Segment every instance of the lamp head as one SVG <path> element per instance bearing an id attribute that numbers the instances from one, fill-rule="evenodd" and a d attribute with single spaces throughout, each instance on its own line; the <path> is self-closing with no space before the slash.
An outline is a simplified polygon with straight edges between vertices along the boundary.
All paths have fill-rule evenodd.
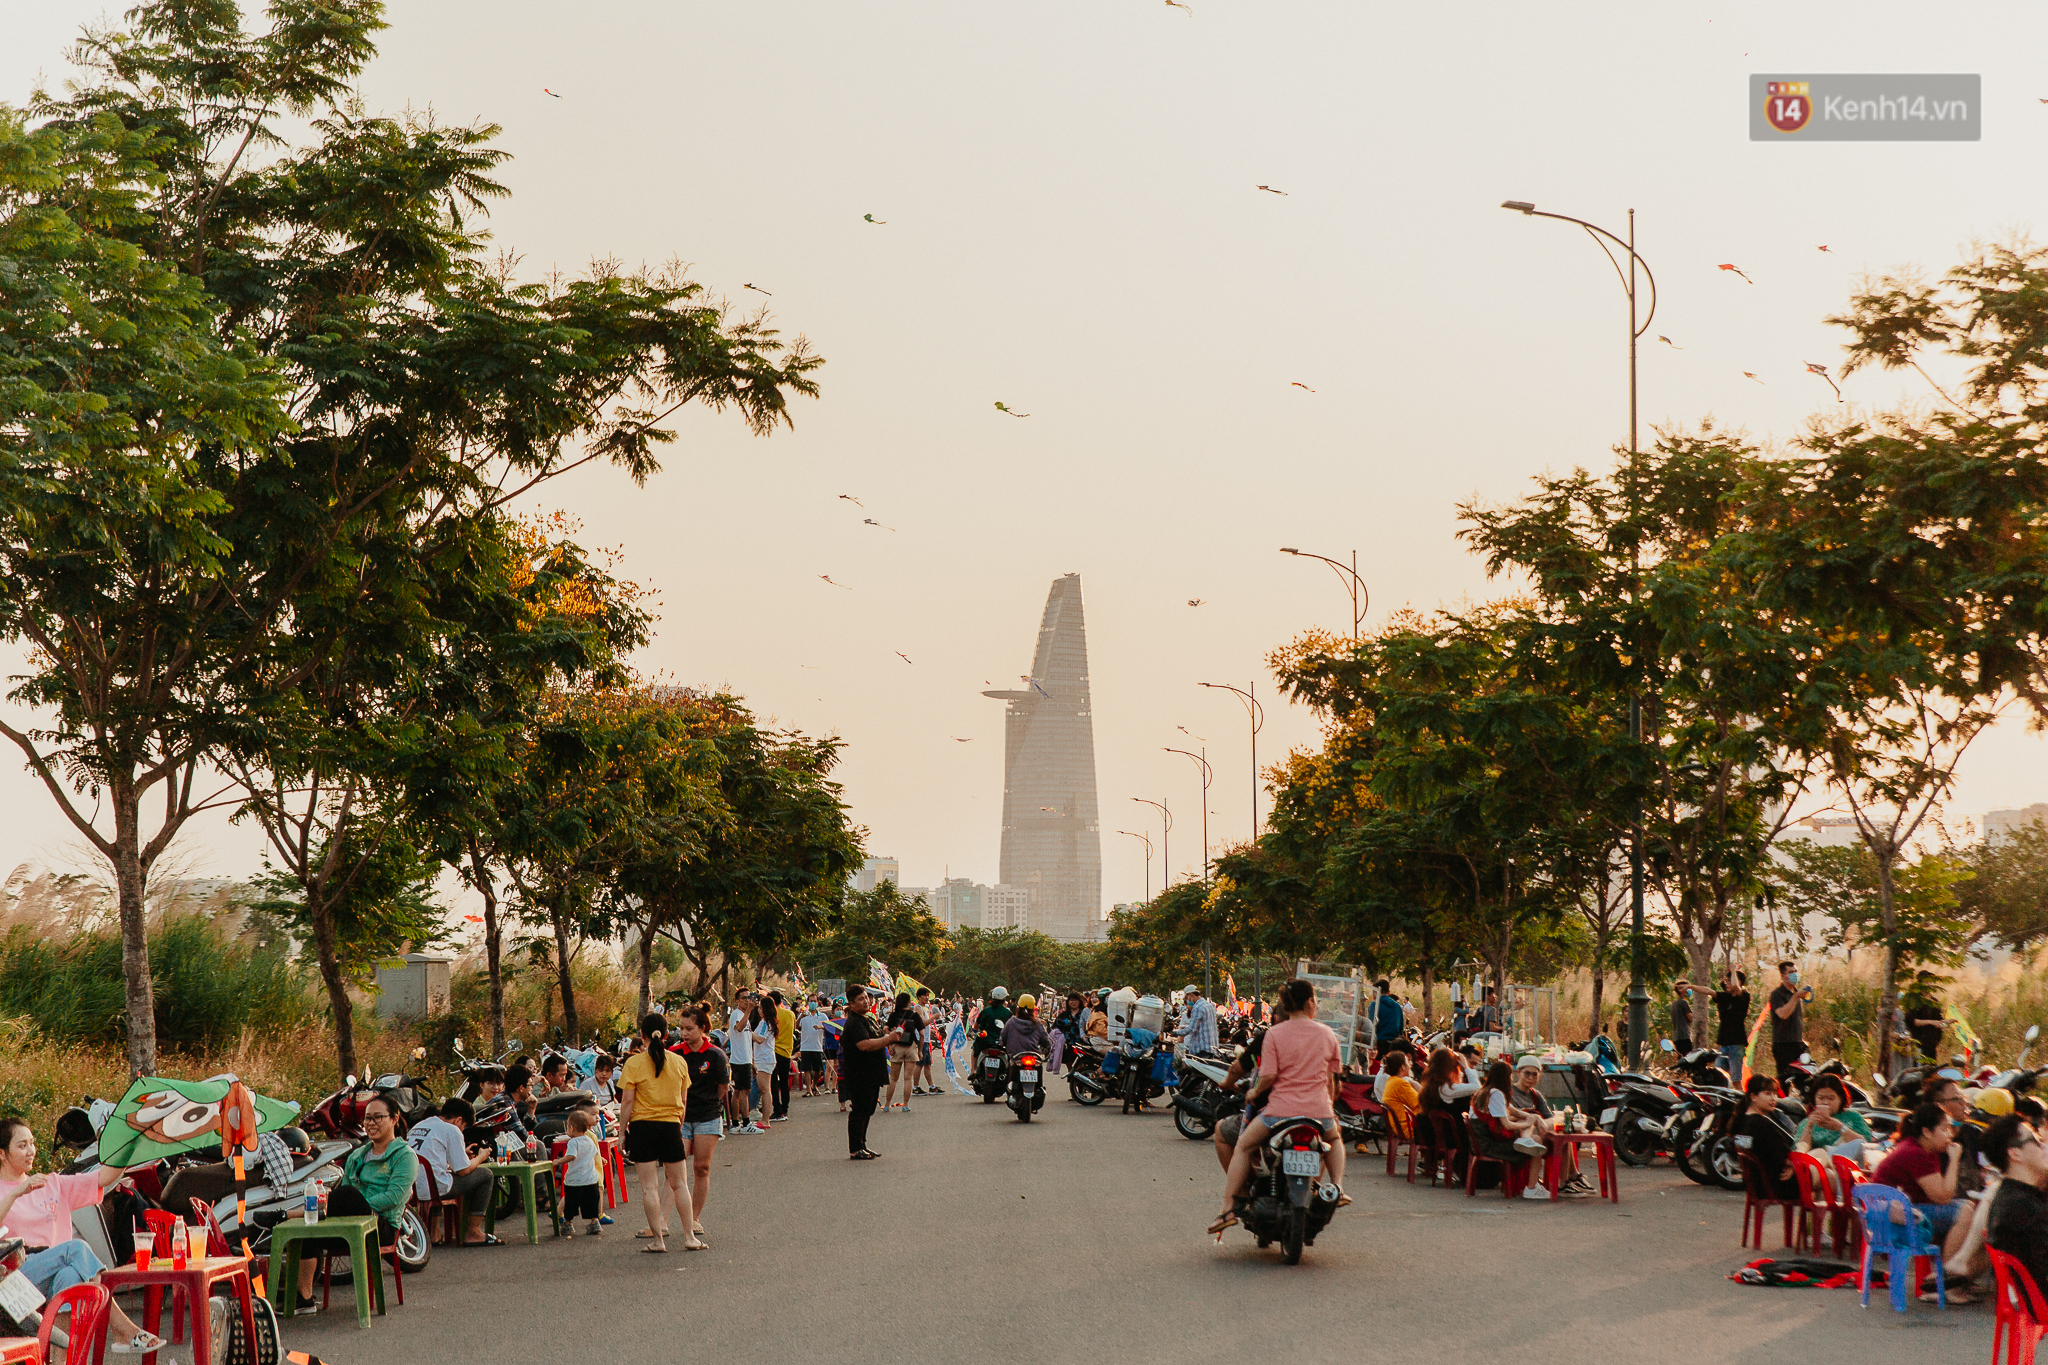
<path id="1" fill-rule="evenodd" d="M 1525 201 L 1510 200 L 1502 202 L 1500 207 L 1520 212 L 1526 215 L 1534 213 L 1536 207 L 1533 203 Z"/>

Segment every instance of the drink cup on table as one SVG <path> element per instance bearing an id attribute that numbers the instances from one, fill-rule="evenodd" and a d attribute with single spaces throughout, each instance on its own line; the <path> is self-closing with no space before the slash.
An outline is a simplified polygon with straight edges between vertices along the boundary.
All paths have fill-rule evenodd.
<path id="1" fill-rule="evenodd" d="M 149 1271 L 153 1244 L 153 1234 L 147 1224 L 143 1222 L 136 1225 L 134 1233 L 134 1254 L 135 1264 L 138 1271 Z"/>

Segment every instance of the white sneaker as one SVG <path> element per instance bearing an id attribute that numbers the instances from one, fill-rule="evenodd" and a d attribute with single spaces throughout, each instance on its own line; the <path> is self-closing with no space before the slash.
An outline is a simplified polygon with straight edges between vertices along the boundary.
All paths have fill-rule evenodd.
<path id="1" fill-rule="evenodd" d="M 1521 1197 L 1527 1199 L 1549 1201 L 1550 1197 L 1548 1190 L 1541 1186 L 1532 1184 L 1523 1193 Z"/>

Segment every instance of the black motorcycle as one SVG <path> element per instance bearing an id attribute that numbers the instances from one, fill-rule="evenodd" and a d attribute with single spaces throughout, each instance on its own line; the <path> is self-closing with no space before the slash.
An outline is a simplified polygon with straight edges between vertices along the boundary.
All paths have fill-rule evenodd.
<path id="1" fill-rule="evenodd" d="M 1008 1069 L 1008 1093 L 1006 1103 L 1020 1122 L 1028 1123 L 1035 1112 L 1044 1106 L 1043 1060 L 1034 1053 L 1022 1053 L 1011 1059 Z"/>
<path id="2" fill-rule="evenodd" d="M 1113 1080 L 1102 1071 L 1102 1055 L 1087 1046 L 1074 1051 L 1068 1060 L 1068 1081 L 1071 1100 L 1087 1106 L 1100 1105 L 1113 1091 Z"/>
<path id="3" fill-rule="evenodd" d="M 1298 1119 L 1280 1124 L 1253 1152 L 1251 1171 L 1234 1207 L 1238 1222 L 1254 1235 L 1261 1250 L 1279 1241 L 1286 1265 L 1298 1264 L 1303 1251 L 1327 1225 L 1337 1206 L 1338 1189 L 1319 1180 L 1327 1145 L 1317 1120 Z"/>
<path id="4" fill-rule="evenodd" d="M 1007 1093 L 1008 1085 L 1006 1057 L 1004 1050 L 998 1047 L 983 1051 L 975 1058 L 972 1082 L 975 1092 L 980 1095 L 985 1104 L 992 1104 Z"/>

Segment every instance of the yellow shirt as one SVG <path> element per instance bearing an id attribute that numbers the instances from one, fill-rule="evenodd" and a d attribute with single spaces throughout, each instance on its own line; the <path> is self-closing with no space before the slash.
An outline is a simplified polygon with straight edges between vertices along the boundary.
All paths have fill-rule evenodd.
<path id="1" fill-rule="evenodd" d="M 656 1076 L 650 1052 L 643 1050 L 628 1059 L 620 1075 L 619 1089 L 631 1092 L 634 1098 L 633 1119 L 655 1122 L 680 1122 L 684 1104 L 684 1097 L 689 1085 L 687 1064 L 680 1056 L 672 1053 L 666 1056 L 661 1074 Z"/>
<path id="2" fill-rule="evenodd" d="M 1383 1104 L 1387 1109 L 1400 1111 L 1400 1127 L 1413 1135 L 1415 1116 L 1420 1107 L 1420 1093 L 1414 1084 L 1405 1076 L 1397 1076 L 1388 1080 L 1383 1092 Z"/>
<path id="3" fill-rule="evenodd" d="M 792 1010 L 785 1006 L 777 1006 L 777 1015 L 775 1054 L 781 1058 L 791 1058 L 796 1028 L 796 1017 Z"/>

